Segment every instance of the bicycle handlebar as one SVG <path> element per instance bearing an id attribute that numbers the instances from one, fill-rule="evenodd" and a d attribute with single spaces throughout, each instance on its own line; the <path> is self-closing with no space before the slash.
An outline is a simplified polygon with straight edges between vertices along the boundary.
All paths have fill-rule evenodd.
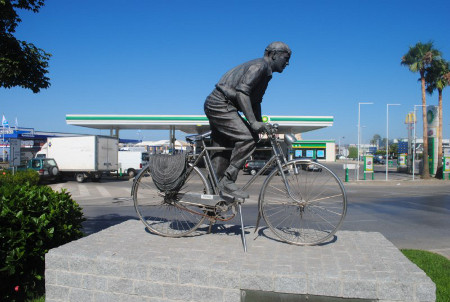
<path id="1" fill-rule="evenodd" d="M 266 123 L 266 128 L 265 126 L 264 133 L 266 133 L 268 135 L 276 134 L 278 131 L 279 124 L 278 126 L 278 124 L 274 124 Z"/>

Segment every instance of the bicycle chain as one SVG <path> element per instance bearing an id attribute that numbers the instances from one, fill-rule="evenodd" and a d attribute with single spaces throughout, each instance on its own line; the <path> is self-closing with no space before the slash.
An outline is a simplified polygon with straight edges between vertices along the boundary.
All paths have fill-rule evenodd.
<path id="1" fill-rule="evenodd" d="M 219 220 L 220 221 L 224 221 L 222 222 L 228 221 L 234 218 L 236 214 L 237 213 L 233 213 L 230 218 L 226 218 L 226 219 L 220 217 L 219 214 L 215 213 L 216 216 L 211 216 L 204 213 L 200 213 L 190 209 L 181 206 L 177 203 L 173 204 L 178 208 L 185 211 L 189 212 L 193 214 L 199 215 L 209 219 Z M 216 209 L 215 207 L 214 210 Z"/>

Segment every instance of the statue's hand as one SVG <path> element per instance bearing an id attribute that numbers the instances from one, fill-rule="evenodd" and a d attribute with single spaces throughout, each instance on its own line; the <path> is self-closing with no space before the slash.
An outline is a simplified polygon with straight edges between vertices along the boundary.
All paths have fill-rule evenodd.
<path id="1" fill-rule="evenodd" d="M 259 122 L 256 121 L 250 124 L 250 125 L 253 131 L 257 132 L 258 133 L 264 132 L 266 128 L 267 123 Z"/>

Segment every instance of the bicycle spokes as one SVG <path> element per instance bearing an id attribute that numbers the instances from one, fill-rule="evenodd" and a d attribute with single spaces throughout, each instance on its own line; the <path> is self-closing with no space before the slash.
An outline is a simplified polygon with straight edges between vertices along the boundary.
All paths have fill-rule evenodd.
<path id="1" fill-rule="evenodd" d="M 262 214 L 269 228 L 280 238 L 290 243 L 301 245 L 311 245 L 325 241 L 335 233 L 341 224 L 346 212 L 346 197 L 341 182 L 334 173 L 321 164 L 301 161 L 292 161 L 283 166 L 284 178 L 278 173 L 272 173 L 262 189 L 261 199 L 260 201 Z M 294 173 L 297 169 L 298 173 Z"/>

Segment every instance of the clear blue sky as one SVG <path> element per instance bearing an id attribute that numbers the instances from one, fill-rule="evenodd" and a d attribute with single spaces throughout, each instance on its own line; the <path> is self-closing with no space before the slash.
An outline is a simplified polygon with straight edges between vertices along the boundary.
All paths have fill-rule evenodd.
<path id="1" fill-rule="evenodd" d="M 401 57 L 417 42 L 434 41 L 435 47 L 443 52 L 444 58 L 450 61 L 450 0 L 432 1 L 367 1 L 363 0 L 345 1 L 190 1 L 180 0 L 160 1 L 140 0 L 116 1 L 112 0 L 78 1 L 48 0 L 39 13 L 21 12 L 22 21 L 17 28 L 16 36 L 51 53 L 50 68 L 51 87 L 36 94 L 22 88 L 0 89 L 0 110 L 13 126 L 16 116 L 20 126 L 50 131 L 100 134 L 99 130 L 66 125 L 65 114 L 203 114 L 203 102 L 223 73 L 240 63 L 262 56 L 264 48 L 272 41 L 282 41 L 290 45 L 293 52 L 290 64 L 282 74 L 275 73 L 263 101 L 263 114 L 280 115 L 334 116 L 334 127 L 304 134 L 305 139 L 336 139 L 346 137 L 340 142 L 356 144 L 358 102 L 372 102 L 376 104 L 361 107 L 361 123 L 363 127 L 363 142 L 368 142 L 375 133 L 386 137 L 386 103 L 399 103 L 403 105 L 389 108 L 389 138 L 407 137 L 405 117 L 415 104 L 421 104 L 419 76 L 400 65 Z M 444 137 L 450 137 L 450 88 L 444 91 Z M 168 132 L 144 132 L 145 140 L 167 138 Z M 120 137 L 137 139 L 137 131 L 123 131 Z M 433 96 L 427 96 L 427 103 L 438 105 L 437 91 Z M 422 133 L 420 123 L 417 134 Z"/>

